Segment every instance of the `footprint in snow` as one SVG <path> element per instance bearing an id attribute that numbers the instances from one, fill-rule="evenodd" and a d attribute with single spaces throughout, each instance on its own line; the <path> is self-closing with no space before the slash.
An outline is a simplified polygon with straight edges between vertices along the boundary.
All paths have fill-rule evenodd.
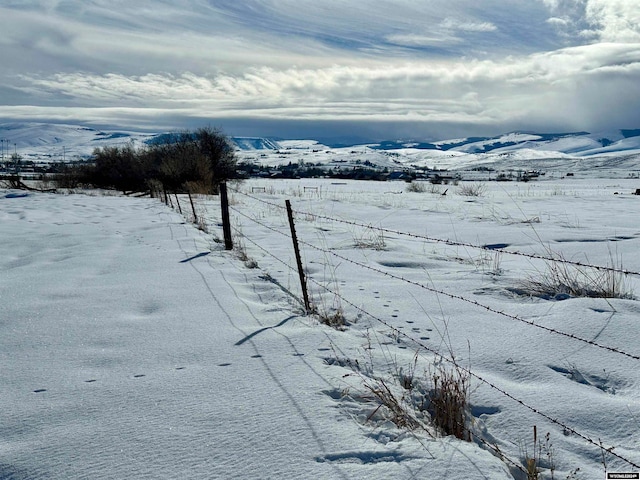
<path id="1" fill-rule="evenodd" d="M 46 389 L 37 389 L 32 392 L 36 393 L 40 393 L 45 392 L 48 390 Z"/>
<path id="2" fill-rule="evenodd" d="M 137 374 L 132 377 L 136 378 L 141 378 L 147 376 L 144 374 Z"/>

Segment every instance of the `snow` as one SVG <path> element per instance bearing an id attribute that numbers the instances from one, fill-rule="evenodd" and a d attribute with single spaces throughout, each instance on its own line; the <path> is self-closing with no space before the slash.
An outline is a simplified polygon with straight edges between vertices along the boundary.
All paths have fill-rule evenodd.
<path id="1" fill-rule="evenodd" d="M 462 152 L 472 153 L 480 151 L 484 151 L 487 147 L 490 147 L 496 144 L 511 143 L 517 143 L 535 141 L 541 138 L 539 135 L 514 132 L 513 133 L 505 134 L 499 137 L 466 144 L 464 146 L 456 147 L 455 149 Z"/>
<path id="2" fill-rule="evenodd" d="M 394 170 L 416 166 L 443 169 L 462 170 L 485 166 L 500 170 L 509 169 L 537 169 L 533 162 L 545 167 L 559 159 L 567 160 L 562 164 L 562 169 L 571 161 L 589 171 L 597 164 L 620 163 L 625 158 L 623 170 L 640 170 L 640 136 L 634 136 L 635 130 L 618 130 L 598 133 L 542 134 L 514 132 L 475 142 L 473 138 L 447 140 L 431 143 L 443 150 L 413 148 L 421 145 L 412 141 L 356 145 L 348 147 L 330 147 L 312 139 L 277 139 L 258 137 L 230 137 L 236 145 L 238 159 L 272 167 L 303 162 L 318 164 L 328 167 L 351 168 L 364 164 Z M 5 158 L 16 152 L 25 160 L 42 165 L 52 162 L 75 161 L 89 158 L 97 147 L 131 145 L 141 149 L 146 143 L 162 133 L 151 133 L 117 130 L 99 130 L 78 125 L 31 123 L 0 123 L 0 136 L 3 140 Z"/>
<path id="3" fill-rule="evenodd" d="M 637 180 L 592 177 L 522 183 L 488 183 L 482 197 L 462 196 L 458 185 L 436 186 L 423 193 L 407 192 L 405 183 L 314 180 L 253 180 L 231 186 L 232 221 L 236 243 L 258 267 L 221 248 L 218 197 L 196 197 L 197 212 L 211 233 L 204 232 L 158 200 L 100 195 L 27 193 L 0 189 L 0 352 L 3 407 L 0 413 L 0 478 L 182 478 L 259 479 L 294 478 L 395 479 L 399 478 L 508 479 L 521 474 L 508 460 L 523 465 L 525 452 L 533 452 L 533 426 L 541 440 L 549 432 L 556 478 L 592 479 L 605 477 L 601 450 L 585 437 L 638 465 L 639 461 L 640 382 L 638 376 L 637 299 L 546 299 L 518 294 L 524 280 L 542 276 L 546 262 L 506 252 L 547 255 L 550 250 L 569 260 L 605 266 L 613 262 L 632 272 L 640 272 L 639 231 L 631 219 L 638 207 Z M 436 353 L 454 358 L 477 376 L 471 379 L 469 430 L 484 441 L 466 442 L 430 431 L 407 431 L 392 424 L 366 387 L 382 379 L 391 385 L 398 372 L 416 364 L 416 379 L 428 383 L 439 362 Z M 313 302 L 324 314 L 341 309 L 350 324 L 342 332 L 324 325 L 303 310 L 283 200 L 291 199 Z M 639 471 L 612 455 L 604 454 L 609 471 Z M 627 275 L 625 286 L 639 296 L 638 275 Z M 543 329 L 552 329 L 620 351 L 615 352 Z M 550 478 L 548 457 L 542 454 L 543 478 Z M 505 244 L 504 251 L 472 247 Z M 507 460 L 496 457 L 490 447 L 498 447 Z"/>
<path id="4" fill-rule="evenodd" d="M 279 141 L 280 146 L 287 145 L 286 149 L 274 150 L 245 150 L 236 152 L 240 161 L 247 161 L 273 167 L 293 163 L 318 164 L 326 167 L 351 168 L 361 166 L 367 162 L 380 168 L 395 170 L 410 167 L 423 167 L 467 172 L 478 167 L 489 167 L 496 171 L 507 170 L 519 171 L 532 169 L 561 173 L 584 171 L 590 176 L 595 168 L 607 170 L 606 176 L 627 176 L 632 172 L 640 171 L 640 137 L 635 137 L 617 142 L 607 147 L 596 148 L 597 142 L 587 137 L 571 137 L 550 142 L 524 142 L 495 149 L 488 153 L 463 153 L 459 148 L 447 150 L 430 150 L 411 148 L 400 148 L 388 151 L 373 148 L 369 146 L 359 146 L 344 148 L 330 148 L 308 142 Z M 612 174 L 615 169 L 618 173 Z"/>
<path id="5" fill-rule="evenodd" d="M 155 136 L 153 134 L 129 131 L 103 131 L 78 125 L 62 124 L 47 124 L 35 123 L 0 123 L 0 135 L 6 142 L 4 155 L 7 156 L 15 152 L 19 154 L 25 160 L 39 162 L 59 162 L 85 159 L 91 155 L 94 149 L 106 146 L 123 145 L 130 143 L 141 145 L 147 140 Z"/>

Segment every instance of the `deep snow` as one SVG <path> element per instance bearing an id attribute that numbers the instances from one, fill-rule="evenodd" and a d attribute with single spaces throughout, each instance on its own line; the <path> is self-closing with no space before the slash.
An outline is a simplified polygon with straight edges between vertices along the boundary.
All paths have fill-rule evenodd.
<path id="1" fill-rule="evenodd" d="M 547 247 L 569 259 L 605 266 L 613 258 L 630 271 L 639 272 L 637 210 L 634 180 L 562 180 L 525 184 L 489 184 L 483 197 L 464 197 L 455 185 L 421 193 L 407 193 L 405 183 L 305 181 L 249 181 L 232 188 L 232 219 L 237 241 L 259 268 L 250 268 L 220 245 L 218 198 L 197 198 L 197 213 L 206 219 L 210 233 L 204 233 L 157 200 L 85 195 L 59 195 L 0 191 L 0 345 L 3 407 L 0 411 L 0 478 L 447 478 L 511 478 L 517 469 L 493 455 L 487 446 L 396 428 L 367 394 L 366 383 L 377 377 L 393 383 L 394 373 L 418 361 L 417 376 L 428 381 L 436 351 L 454 356 L 472 371 L 528 405 L 638 464 L 640 447 L 640 388 L 636 360 L 519 322 L 434 291 L 384 276 L 383 272 L 487 305 L 493 309 L 638 356 L 637 325 L 640 310 L 637 300 L 586 299 L 546 300 L 517 294 L 523 279 L 542 275 L 545 262 L 467 246 L 507 244 L 506 250 L 545 255 Z M 605 478 L 601 449 L 474 379 L 471 394 L 471 431 L 519 464 L 533 450 L 532 429 L 551 436 L 556 478 Z M 323 311 L 341 307 L 351 324 L 344 332 L 330 329 L 302 311 L 296 274 L 287 266 L 295 265 L 282 204 L 291 198 L 314 303 Z M 604 454 L 609 471 L 638 471 L 615 457 Z M 415 236 L 385 233 L 330 218 L 410 233 Z M 627 287 L 639 295 L 636 275 L 626 276 Z M 319 283 L 340 294 L 345 300 L 321 290 Z M 373 314 L 386 325 L 362 314 L 362 309 Z M 362 268 L 344 259 L 361 263 L 379 271 Z M 368 365 L 358 373 L 348 365 Z"/>

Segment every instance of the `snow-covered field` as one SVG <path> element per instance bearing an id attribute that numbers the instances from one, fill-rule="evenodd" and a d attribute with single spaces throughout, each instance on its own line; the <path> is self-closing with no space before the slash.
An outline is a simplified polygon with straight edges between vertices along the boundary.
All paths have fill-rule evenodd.
<path id="1" fill-rule="evenodd" d="M 637 179 L 569 178 L 526 183 L 485 183 L 477 196 L 461 195 L 463 185 L 425 186 L 424 192 L 408 192 L 406 183 L 336 182 L 328 180 L 250 181 L 231 186 L 232 225 L 241 254 L 222 250 L 218 197 L 196 198 L 196 212 L 209 233 L 196 229 L 182 199 L 183 217 L 157 200 L 85 195 L 56 195 L 0 190 L 0 353 L 2 361 L 2 408 L 0 412 L 0 478 L 253 478 L 396 478 L 489 479 L 524 478 L 525 457 L 537 457 L 542 478 L 605 479 L 605 472 L 640 471 L 640 349 L 638 339 L 640 266 Z M 548 278 L 549 263 L 535 256 L 561 256 L 568 261 L 627 270 L 629 275 L 612 274 L 629 298 L 609 299 L 527 295 L 527 281 Z M 432 386 L 433 374 L 451 368 L 452 357 L 462 373 L 471 371 L 467 428 L 475 441 L 466 442 L 436 433 L 423 412 L 409 409 Z M 349 324 L 342 332 L 304 314 L 284 201 L 292 203 L 313 305 L 325 316 L 342 313 Z M 385 385 L 424 428 L 399 428 L 371 391 Z M 408 394 L 398 380 L 412 371 L 414 389 Z M 576 267 L 593 279 L 598 270 Z M 539 446 L 532 444 L 535 425 Z"/>

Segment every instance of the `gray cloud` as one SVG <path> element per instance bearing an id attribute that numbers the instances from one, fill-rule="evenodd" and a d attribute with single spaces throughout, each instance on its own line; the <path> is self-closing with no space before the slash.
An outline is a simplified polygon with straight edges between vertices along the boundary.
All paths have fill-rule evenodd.
<path id="1" fill-rule="evenodd" d="M 345 6 L 336 0 L 313 1 L 299 0 L 233 2 L 194 0 L 124 2 L 122 0 L 6 2 L 0 9 L 0 26 L 7 34 L 0 39 L 1 63 L 0 115 L 4 118 L 82 122 L 148 128 L 177 128 L 202 121 L 245 131 L 251 126 L 257 135 L 282 127 L 279 137 L 312 131 L 314 124 L 321 132 L 344 132 L 349 124 L 354 132 L 382 137 L 393 132 L 437 138 L 439 134 L 489 133 L 498 129 L 604 129 L 636 126 L 640 73 L 640 7 L 632 0 L 541 0 L 537 2 L 486 0 L 479 9 L 477 2 L 440 0 L 422 4 L 407 0 L 379 0 L 362 5 Z"/>

